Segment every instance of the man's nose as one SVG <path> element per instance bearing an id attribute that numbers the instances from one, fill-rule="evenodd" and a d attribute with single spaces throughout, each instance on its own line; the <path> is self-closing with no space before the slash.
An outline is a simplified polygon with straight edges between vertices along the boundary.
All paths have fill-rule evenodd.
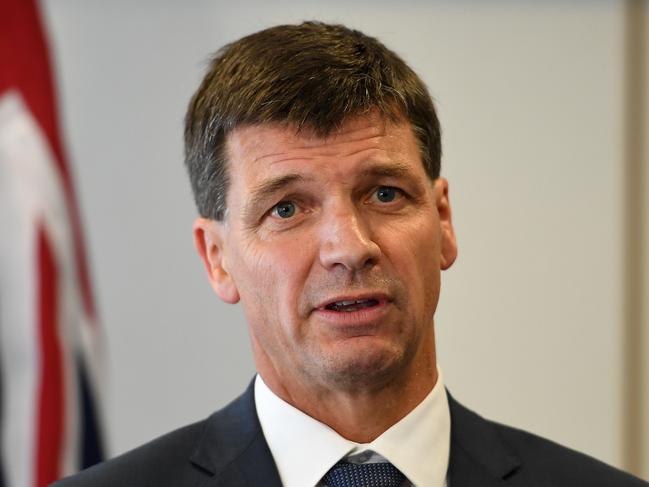
<path id="1" fill-rule="evenodd" d="M 366 267 L 370 267 L 378 262 L 381 252 L 380 248 L 374 239 L 369 223 L 362 220 L 354 209 L 340 209 L 332 213 L 330 217 L 324 220 L 321 232 L 320 260 L 323 267 L 328 268 L 341 267 L 351 271 L 358 271 Z"/>

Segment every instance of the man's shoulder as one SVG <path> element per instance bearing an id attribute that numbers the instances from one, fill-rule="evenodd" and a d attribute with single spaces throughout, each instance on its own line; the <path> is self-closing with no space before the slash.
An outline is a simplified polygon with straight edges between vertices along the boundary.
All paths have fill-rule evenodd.
<path id="1" fill-rule="evenodd" d="M 98 487 L 119 485 L 123 486 L 144 485 L 180 485 L 196 474 L 196 468 L 189 460 L 189 455 L 198 442 L 205 428 L 207 420 L 203 420 L 175 430 L 121 455 L 87 469 L 75 475 L 55 483 L 52 487 L 82 487 L 89 486 Z"/>
<path id="2" fill-rule="evenodd" d="M 592 457 L 529 432 L 509 426 L 493 423 L 504 440 L 519 456 L 523 462 L 520 473 L 523 477 L 527 476 L 526 471 L 540 482 L 546 481 L 547 485 L 554 485 L 558 480 L 562 480 L 568 485 L 627 486 L 648 486 L 649 484 L 629 474 Z"/>
<path id="3" fill-rule="evenodd" d="M 483 418 L 450 398 L 452 418 L 452 449 L 451 468 L 469 468 L 472 463 L 478 464 L 491 472 L 496 476 L 508 480 L 508 485 L 517 486 L 550 486 L 555 487 L 581 485 L 590 485 L 600 487 L 649 487 L 648 483 L 589 456 L 532 433 Z"/>
<path id="4" fill-rule="evenodd" d="M 52 487 L 103 487 L 114 486 L 127 487 L 154 486 L 158 487 L 171 486 L 175 487 L 204 484 L 207 478 L 217 476 L 214 485 L 226 486 L 251 484 L 262 485 L 255 476 L 239 469 L 239 462 L 257 465 L 256 473 L 267 480 L 277 477 L 277 472 L 266 444 L 255 412 L 253 382 L 243 394 L 221 409 L 215 412 L 205 420 L 180 428 L 119 456 L 55 483 Z M 276 485 L 277 483 L 269 482 L 265 485 Z"/>

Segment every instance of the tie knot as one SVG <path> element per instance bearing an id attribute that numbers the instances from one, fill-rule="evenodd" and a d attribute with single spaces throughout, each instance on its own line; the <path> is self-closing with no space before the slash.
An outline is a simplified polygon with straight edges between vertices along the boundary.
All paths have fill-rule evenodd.
<path id="1" fill-rule="evenodd" d="M 331 468 L 323 478 L 327 487 L 401 487 L 406 477 L 395 467 L 390 463 L 373 463 L 355 464 L 344 461 L 340 461 Z"/>

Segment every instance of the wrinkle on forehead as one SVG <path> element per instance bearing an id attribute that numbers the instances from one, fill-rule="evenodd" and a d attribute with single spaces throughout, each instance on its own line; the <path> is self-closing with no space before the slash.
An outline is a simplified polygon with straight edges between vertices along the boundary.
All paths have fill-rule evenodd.
<path id="1" fill-rule="evenodd" d="M 291 130 L 291 126 L 278 123 L 244 126 L 237 128 L 228 136 L 226 148 L 229 154 L 235 153 L 248 163 L 262 164 L 266 167 L 278 163 L 300 160 L 305 161 L 334 155 L 345 156 L 353 156 L 362 152 L 375 150 L 386 152 L 386 147 L 382 143 L 386 137 L 395 138 L 394 134 L 388 134 L 388 124 L 399 126 L 376 115 L 351 119 L 339 129 L 326 137 L 317 136 L 314 131 L 307 128 Z M 269 147 L 264 146 L 270 137 L 275 140 Z M 356 142 L 365 142 L 364 147 L 359 149 Z M 261 129 L 266 137 L 259 137 Z"/>

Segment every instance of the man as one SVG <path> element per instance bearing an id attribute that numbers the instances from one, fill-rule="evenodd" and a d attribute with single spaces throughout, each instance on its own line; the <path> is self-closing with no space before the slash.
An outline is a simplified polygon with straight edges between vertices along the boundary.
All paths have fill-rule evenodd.
<path id="1" fill-rule="evenodd" d="M 64 486 L 107 485 L 132 486 L 400 486 L 639 486 L 648 484 L 580 454 L 521 431 L 491 423 L 459 405 L 445 390 L 436 363 L 434 316 L 440 289 L 440 271 L 452 266 L 457 253 L 446 180 L 440 177 L 440 130 L 435 111 L 424 84 L 402 60 L 376 40 L 341 26 L 308 23 L 267 29 L 230 44 L 218 52 L 191 103 L 186 120 L 186 161 L 200 216 L 194 226 L 195 243 L 215 292 L 224 302 L 242 304 L 247 319 L 258 376 L 242 396 L 204 421 L 181 429 L 58 485 Z"/>

